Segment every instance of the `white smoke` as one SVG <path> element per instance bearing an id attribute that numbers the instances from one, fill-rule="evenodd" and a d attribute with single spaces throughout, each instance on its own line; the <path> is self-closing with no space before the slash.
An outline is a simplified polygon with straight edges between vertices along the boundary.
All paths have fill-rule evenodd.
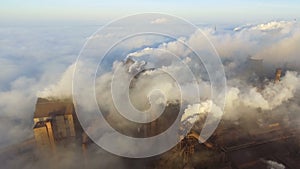
<path id="1" fill-rule="evenodd" d="M 229 111 L 234 110 L 237 106 L 241 104 L 254 108 L 260 108 L 264 110 L 271 110 L 282 104 L 283 102 L 287 101 L 292 98 L 293 98 L 296 91 L 299 86 L 300 78 L 298 74 L 294 72 L 287 71 L 285 75 L 280 82 L 276 83 L 271 82 L 262 89 L 260 89 L 257 87 L 244 86 L 240 87 L 230 87 L 227 92 L 226 107 Z"/>
<path id="2" fill-rule="evenodd" d="M 181 68 L 174 65 L 146 71 L 139 75 L 137 80 L 130 81 L 132 82 L 129 95 L 130 97 L 130 101 L 137 109 L 141 110 L 145 110 L 149 108 L 151 100 L 155 100 L 156 104 L 162 104 L 166 102 L 169 103 L 177 103 L 180 99 L 180 94 L 188 96 L 192 94 L 195 89 L 186 78 L 184 74 L 177 80 L 182 81 L 186 81 L 186 83 L 183 83 L 182 90 L 180 90 L 186 93 L 180 93 L 179 87 L 177 83 L 166 71 L 180 74 L 180 73 L 184 73 Z M 114 103 L 112 99 L 111 92 L 110 87 L 111 89 L 112 77 L 116 78 L 120 81 L 129 81 L 130 79 L 128 75 L 133 72 L 137 72 L 146 64 L 143 62 L 133 62 L 127 69 L 127 65 L 122 62 L 118 62 L 116 61 L 111 72 L 106 73 L 96 79 L 96 87 L 97 97 L 99 101 L 99 104 L 103 105 L 103 109 L 111 112 L 115 112 Z M 120 83 L 119 88 L 114 88 L 114 90 L 123 90 L 129 86 L 124 86 Z M 187 102 L 193 99 L 193 97 L 186 97 L 188 98 L 182 102 Z M 163 94 L 161 95 L 155 95 L 156 91 Z M 201 86 L 209 87 L 204 82 Z M 123 70 L 117 72 L 115 70 Z"/>
<path id="3" fill-rule="evenodd" d="M 270 65 L 270 67 L 282 67 L 286 66 L 287 68 L 299 70 L 299 66 L 298 55 L 300 53 L 298 45 L 300 39 L 299 32 L 300 24 L 296 21 L 272 21 L 267 23 L 257 24 L 250 24 L 240 27 L 234 29 L 240 31 L 227 31 L 219 33 L 211 30 L 213 29 L 205 29 L 204 31 L 216 48 L 222 58 L 226 58 L 230 61 L 231 67 L 225 67 L 227 75 L 235 74 L 235 70 L 244 63 L 249 55 L 253 56 L 254 58 L 258 58 L 263 59 L 264 65 Z"/>
<path id="4" fill-rule="evenodd" d="M 268 169 L 285 169 L 286 167 L 282 164 L 279 163 L 275 161 L 269 160 L 266 161 L 266 162 L 268 166 Z"/>
<path id="5" fill-rule="evenodd" d="M 254 55 L 255 57 L 264 59 L 266 63 L 281 62 L 283 56 L 288 63 L 292 65 L 298 63 L 293 61 L 297 60 L 297 55 L 299 52 L 297 46 L 299 38 L 299 24 L 294 21 L 272 21 L 272 22 L 256 25 L 252 24 L 245 27 L 240 28 L 241 32 L 224 32 L 216 34 L 215 32 L 210 29 L 204 29 L 203 32 L 205 33 L 215 46 L 222 59 L 230 59 L 234 61 L 229 64 L 225 64 L 225 68 L 226 74 L 229 75 L 236 71 L 237 67 L 242 65 L 248 55 Z M 183 37 L 177 41 L 165 42 L 160 44 L 156 49 L 148 46 L 142 49 L 140 49 L 128 54 L 127 57 L 139 57 L 152 54 L 155 58 L 162 62 L 162 64 L 167 63 L 168 58 L 164 58 L 156 52 L 159 50 L 167 50 L 181 57 L 185 61 L 190 63 L 191 62 L 188 56 L 189 52 L 180 42 L 184 42 L 194 48 L 200 48 L 208 45 L 205 45 L 202 37 L 202 32 L 198 31 L 193 34 L 189 38 Z M 65 97 L 70 95 L 69 86 L 71 86 L 73 66 L 71 66 L 64 74 L 61 80 L 55 84 L 48 86 L 45 90 L 38 93 L 38 96 L 47 97 L 52 95 L 55 96 L 59 96 L 66 92 Z M 272 31 L 265 31 L 267 30 L 274 30 Z M 277 45 L 275 48 L 273 44 Z M 272 32 L 276 30 L 276 33 Z M 138 62 L 134 63 L 138 65 Z M 233 78 L 230 75 L 229 78 Z M 287 30 L 289 31 L 282 31 Z"/>
<path id="6" fill-rule="evenodd" d="M 294 97 L 296 91 L 299 87 L 299 75 L 295 72 L 287 71 L 286 74 L 279 83 L 264 82 L 263 88 L 244 82 L 236 72 L 238 68 L 244 64 L 247 57 L 251 54 L 259 58 L 263 58 L 265 63 L 281 62 L 277 55 L 285 56 L 287 62 L 293 65 L 297 65 L 297 62 L 293 62 L 299 52 L 297 46 L 299 38 L 299 23 L 292 21 L 272 21 L 272 22 L 255 25 L 251 24 L 234 29 L 236 32 L 229 32 L 217 33 L 209 29 L 204 29 L 204 33 L 208 36 L 215 46 L 223 60 L 229 59 L 230 63 L 225 65 L 228 83 L 226 97 L 225 115 L 229 115 L 234 112 L 241 106 L 245 106 L 251 108 L 260 108 L 263 110 L 272 110 Z M 162 72 L 167 70 L 179 75 L 180 81 L 185 82 L 181 87 L 187 89 L 185 95 L 193 95 L 193 90 L 188 90 L 191 86 L 187 78 L 189 76 L 184 74 L 179 66 L 170 62 L 168 57 L 164 57 L 160 53 L 161 50 L 167 50 L 181 57 L 186 64 L 192 64 L 188 49 L 180 44 L 183 42 L 196 48 L 205 46 L 201 36 L 202 32 L 198 31 L 189 37 L 183 37 L 176 41 L 162 43 L 155 48 L 149 46 L 132 52 L 127 55 L 127 58 L 136 58 L 140 59 L 146 55 L 151 55 L 156 58 L 161 65 L 167 64 L 158 71 L 158 69 L 144 72 L 144 76 L 140 76 L 130 94 L 133 105 L 142 110 L 148 109 L 149 103 L 149 99 L 148 95 L 152 90 L 158 89 L 164 93 L 168 102 L 173 102 L 177 101 L 179 97 L 176 86 L 175 82 Z M 110 87 L 111 79 L 116 69 L 125 66 L 120 62 L 115 62 L 112 71 L 105 74 L 97 78 L 96 83 L 96 89 L 100 95 L 98 97 L 105 110 L 114 112 L 113 101 L 110 95 Z M 64 74 L 61 80 L 54 85 L 51 85 L 37 94 L 41 97 L 55 97 L 66 98 L 71 96 L 71 79 L 74 66 L 72 65 Z M 203 113 L 202 111 L 210 112 L 210 109 L 203 107 L 216 105 L 213 103 L 207 104 L 211 101 L 205 101 L 201 103 L 190 105 L 186 107 L 183 119 L 198 113 Z M 209 81 L 203 79 L 199 79 L 200 94 L 204 98 L 210 98 L 210 86 Z M 142 61 L 140 62 L 134 62 L 129 68 L 129 73 L 139 72 L 146 63 Z M 163 98 L 156 98 L 157 101 L 163 102 Z M 196 121 L 194 117 L 191 121 Z M 274 68 L 270 70 L 274 72 Z M 276 65 L 283 65 L 279 63 Z"/>
<path id="7" fill-rule="evenodd" d="M 43 90 L 38 92 L 37 95 L 37 97 L 45 98 L 50 99 L 70 99 L 72 95 L 72 81 L 75 64 L 70 65 L 68 68 L 62 75 L 61 79 L 55 84 L 51 84 Z"/>
<path id="8" fill-rule="evenodd" d="M 198 104 L 188 105 L 186 109 L 184 110 L 184 114 L 182 115 L 181 120 L 182 123 L 189 122 L 190 124 L 194 124 L 199 118 L 202 115 L 204 115 L 211 112 L 214 113 L 215 117 L 220 117 L 222 114 L 223 113 L 221 108 L 219 107 L 210 100 L 208 100 L 203 102 L 202 102 Z"/>
<path id="9" fill-rule="evenodd" d="M 233 31 L 216 32 L 212 28 L 203 30 L 215 46 L 224 64 L 228 82 L 228 89 L 226 95 L 226 105 L 224 115 L 231 119 L 241 116 L 242 111 L 248 108 L 260 108 L 264 110 L 287 112 L 299 112 L 300 108 L 299 103 L 299 69 L 300 38 L 299 23 L 294 21 L 273 21 L 268 23 L 258 24 L 251 24 L 237 28 Z M 1 29 L 2 40 L 1 46 L 1 59 L 2 73 L 0 73 L 0 105 L 1 109 L 0 120 L 1 125 L 0 130 L 1 136 L 0 145 L 5 146 L 18 142 L 32 136 L 32 119 L 36 97 L 55 98 L 67 98 L 71 97 L 73 69 L 74 65 L 69 66 L 59 81 L 52 83 L 58 73 L 74 60 L 85 39 L 80 37 L 74 38 L 73 34 L 66 36 L 66 40 L 61 41 L 61 33 L 65 36 L 68 31 L 62 31 L 58 28 L 55 33 L 50 29 L 39 37 L 34 29 L 32 34 L 22 32 L 18 29 L 7 28 L 7 30 Z M 147 93 L 158 87 L 166 94 L 169 101 L 176 101 L 178 97 L 177 89 L 174 81 L 159 70 L 146 71 L 135 84 L 135 88 L 131 92 L 132 103 L 139 109 L 145 109 L 149 104 L 149 99 Z M 200 46 L 204 43 L 199 37 L 202 32 L 197 32 L 190 37 L 182 37 L 179 41 L 163 42 L 156 48 L 152 46 L 154 38 L 147 39 L 140 37 L 131 44 L 122 44 L 124 49 L 129 48 L 134 48 L 136 44 L 145 44 L 146 48 L 134 51 L 127 56 L 139 58 L 145 54 L 157 56 L 156 50 L 168 50 L 180 56 L 186 64 L 193 64 L 187 49 L 180 45 L 180 40 L 194 47 Z M 262 82 L 264 87 L 258 87 L 243 80 L 239 74 L 239 70 L 243 70 L 248 55 L 262 59 L 270 72 L 274 73 L 276 67 L 281 67 L 285 70 L 294 70 L 288 71 L 278 84 Z M 114 69 L 96 79 L 96 90 L 103 109 L 108 112 L 116 112 L 109 91 Z M 195 122 L 200 115 L 210 112 L 221 112 L 220 108 L 216 107 L 212 100 L 203 101 L 197 104 L 186 105 L 182 121 Z M 179 81 L 187 81 L 187 76 L 183 74 L 179 66 L 168 62 L 168 58 L 158 58 L 161 63 L 169 65 L 163 68 L 178 74 L 182 74 Z M 199 80 L 200 93 L 203 98 L 210 98 L 210 83 L 204 79 Z M 24 160 L 13 157 L 8 161 L 15 167 L 32 168 L 31 164 Z M 127 128 L 126 124 L 113 114 L 109 114 L 108 119 L 119 125 L 120 128 Z M 268 161 L 269 167 L 273 169 L 284 169 L 283 165 L 273 161 Z M 183 87 L 187 95 L 194 95 L 190 83 L 186 82 Z M 142 62 L 136 62 L 129 72 L 139 71 Z M 104 162 L 110 161 L 104 167 L 113 165 L 119 166 L 114 159 L 108 160 Z M 163 103 L 162 97 L 153 100 Z M 62 161 L 71 156 L 62 156 Z M 78 160 L 80 156 L 68 161 Z M 11 47 L 17 44 L 20 48 Z M 98 157 L 94 163 L 98 165 Z M 81 37 L 86 37 L 87 31 Z M 107 38 L 115 35 L 109 34 Z M 269 81 L 273 77 L 268 76 Z M 28 39 L 24 36 L 18 35 L 27 35 Z M 90 28 L 92 32 L 95 28 Z M 47 37 L 50 31 L 51 35 Z M 13 38 L 9 39 L 14 34 Z"/>
<path id="10" fill-rule="evenodd" d="M 275 69 L 275 66 L 283 66 L 282 59 L 283 56 L 288 64 L 293 68 L 297 67 L 297 56 L 300 52 L 296 46 L 298 44 L 299 24 L 294 21 L 272 21 L 272 22 L 260 24 L 250 24 L 239 28 L 233 29 L 237 32 L 227 32 L 218 34 L 209 29 L 205 30 L 204 31 L 216 47 L 222 59 L 230 59 L 231 63 L 224 66 L 229 79 L 228 90 L 226 94 L 226 99 L 225 114 L 229 115 L 237 110 L 241 106 L 252 108 L 260 108 L 263 110 L 272 110 L 286 102 L 295 96 L 296 91 L 299 87 L 299 75 L 295 72 L 287 71 L 286 74 L 279 83 L 267 82 L 259 82 L 263 83 L 263 87 L 257 86 L 240 81 L 242 81 L 241 77 L 236 74 L 238 68 L 244 64 L 249 54 L 264 60 L 264 64 L 269 64 L 276 65 L 269 71 L 274 73 Z M 129 54 L 128 56 L 138 57 L 151 54 L 155 56 L 157 50 L 168 50 L 184 58 L 189 58 L 188 55 L 187 49 L 181 46 L 178 41 L 173 42 L 163 43 L 157 48 L 146 48 Z M 196 118 L 195 114 L 199 113 L 201 106 L 205 105 L 205 102 L 199 104 L 191 105 L 185 110 L 186 113 L 182 119 L 191 118 L 191 122 L 194 122 Z M 180 40 L 196 48 L 200 46 L 204 43 L 199 37 L 201 36 L 201 32 L 196 32 L 190 38 L 181 38 Z M 274 44 L 279 44 L 275 47 L 273 47 Z M 205 97 L 209 97 L 206 92 Z M 267 49 L 271 49 L 267 53 Z M 265 65 L 268 69 L 270 68 Z"/>

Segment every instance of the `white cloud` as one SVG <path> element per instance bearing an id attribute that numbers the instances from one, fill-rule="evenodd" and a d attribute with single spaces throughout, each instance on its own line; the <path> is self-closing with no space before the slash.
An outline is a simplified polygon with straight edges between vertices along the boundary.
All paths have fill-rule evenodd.
<path id="1" fill-rule="evenodd" d="M 156 19 L 151 21 L 151 24 L 162 24 L 167 22 L 168 20 L 165 18 L 158 18 Z"/>
<path id="2" fill-rule="evenodd" d="M 1 69 L 5 69 L 0 74 L 0 113 L 1 119 L 8 119 L 0 123 L 1 133 L 1 140 L 0 144 L 5 145 L 11 140 L 21 140 L 27 136 L 30 136 L 33 112 L 36 96 L 52 96 L 67 97 L 71 95 L 72 65 L 88 34 L 88 30 L 79 30 L 71 32 L 61 29 L 32 31 L 28 30 L 14 30 L 10 37 L 7 32 L 12 30 L 0 28 L 0 34 L 2 38 L 0 42 L 0 57 Z M 299 73 L 299 62 L 298 56 L 300 52 L 298 46 L 299 42 L 299 23 L 282 21 L 248 26 L 238 29 L 241 31 L 227 31 L 220 33 L 207 29 L 203 30 L 215 46 L 224 62 L 226 73 L 228 77 L 228 86 L 226 110 L 232 114 L 242 104 L 254 108 L 259 107 L 266 110 L 273 109 L 288 102 L 292 98 L 296 97 L 296 90 L 299 90 L 299 77 L 298 73 L 288 72 L 279 84 L 264 84 L 265 89 L 258 91 L 252 83 L 244 83 L 239 71 L 244 68 L 246 59 L 250 55 L 264 59 L 265 63 L 282 66 L 282 61 Z M 188 81 L 187 76 L 183 75 L 179 66 L 171 62 L 168 57 L 160 57 L 158 50 L 168 50 L 183 58 L 184 62 L 189 65 L 195 64 L 189 56 L 188 50 L 178 41 L 163 42 L 153 47 L 156 38 L 143 39 L 141 36 L 138 41 L 122 45 L 123 49 L 132 48 L 137 43 L 145 44 L 145 48 L 138 48 L 127 56 L 141 58 L 145 54 L 157 56 L 157 64 L 166 65 L 162 70 L 167 70 L 177 75 L 180 81 Z M 156 71 L 148 71 L 137 85 L 138 89 L 145 91 L 132 93 L 136 98 L 143 98 L 148 92 L 157 87 L 165 91 L 173 102 L 178 96 L 175 90 L 173 81 Z M 112 103 L 108 88 L 111 81 L 112 71 L 97 79 L 97 90 L 101 92 L 101 96 L 107 106 Z M 190 37 L 179 39 L 188 44 L 200 48 L 206 45 L 202 40 L 200 31 Z M 200 83 L 201 96 L 209 99 L 210 83 L 204 79 Z M 139 105 L 148 105 L 147 96 L 142 99 L 133 99 Z M 183 86 L 187 96 L 192 94 L 190 82 Z M 159 18 L 151 22 L 158 24 L 166 22 L 165 18 Z M 299 110 L 299 106 L 290 106 L 293 111 Z M 192 110 L 196 104 L 192 104 L 187 110 Z M 275 68 L 266 67 L 273 73 Z M 116 111 L 112 108 L 107 108 L 108 111 Z M 19 119 L 27 119 L 20 123 Z M 200 70 L 196 65 L 194 70 Z M 21 128 L 24 133 L 20 135 Z M 77 32 L 86 32 L 80 34 Z"/>
<path id="3" fill-rule="evenodd" d="M 37 93 L 47 87 L 56 84 L 62 74 L 69 65 L 74 62 L 85 40 L 84 37 L 91 33 L 88 29 L 69 27 L 57 27 L 0 27 L 0 64 L 1 66 L 0 81 L 0 147 L 16 143 L 33 136 L 32 130 L 33 120 L 33 114 L 37 97 Z M 65 85 L 66 88 L 70 89 L 70 85 Z M 61 94 L 66 91 L 61 89 Z"/>
<path id="4" fill-rule="evenodd" d="M 232 30 L 236 31 L 264 31 L 268 32 L 272 31 L 288 33 L 291 29 L 296 26 L 297 22 L 293 21 L 273 21 L 269 22 L 260 24 L 247 24 L 243 26 L 237 27 Z"/>

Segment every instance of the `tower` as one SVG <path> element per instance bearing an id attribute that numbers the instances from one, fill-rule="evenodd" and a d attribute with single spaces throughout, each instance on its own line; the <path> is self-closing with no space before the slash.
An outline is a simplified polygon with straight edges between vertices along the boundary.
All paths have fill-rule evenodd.
<path id="1" fill-rule="evenodd" d="M 278 83 L 280 80 L 282 72 L 282 69 L 281 68 L 277 68 L 276 70 L 275 77 L 275 83 Z"/>
<path id="2" fill-rule="evenodd" d="M 68 142 L 72 142 L 76 137 L 81 137 L 82 130 L 76 116 L 74 106 L 71 100 L 51 100 L 40 98 L 39 97 L 36 104 L 36 108 L 34 114 L 34 127 L 33 129 L 35 140 L 37 144 L 37 148 L 41 151 L 48 150 L 52 150 L 49 152 L 55 152 L 57 145 L 61 142 L 68 145 Z"/>

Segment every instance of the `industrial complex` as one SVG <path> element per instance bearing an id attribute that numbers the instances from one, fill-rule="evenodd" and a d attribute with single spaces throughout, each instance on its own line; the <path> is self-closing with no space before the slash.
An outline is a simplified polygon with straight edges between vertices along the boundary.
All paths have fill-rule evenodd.
<path id="1" fill-rule="evenodd" d="M 283 165 L 289 169 L 295 169 L 300 168 L 300 160 L 299 135 L 298 130 L 300 121 L 293 117 L 293 113 L 283 113 L 277 114 L 258 110 L 250 116 L 245 116 L 245 118 L 238 119 L 235 124 L 230 121 L 222 120 L 219 126 L 212 137 L 202 144 L 201 138 L 198 133 L 201 129 L 201 123 L 204 122 L 199 119 L 187 136 L 182 139 L 178 145 L 171 150 L 158 157 L 145 159 L 145 168 L 208 168 L 241 169 L 266 169 L 272 162 L 278 165 Z M 34 121 L 35 125 L 33 129 L 37 147 L 41 151 L 52 150 L 48 152 L 56 153 L 57 145 L 66 144 L 77 141 L 78 145 L 82 147 L 82 154 L 88 164 L 88 157 L 90 152 L 89 146 L 95 148 L 92 141 L 90 141 L 80 126 L 75 113 L 74 106 L 71 101 L 50 101 L 46 99 L 39 98 L 36 105 L 36 110 L 34 114 Z M 159 119 L 149 124 L 143 128 L 145 136 L 157 134 L 154 129 L 159 130 Z M 276 69 L 274 83 L 279 82 L 282 73 L 282 69 Z M 174 108 L 168 111 L 177 111 Z M 251 61 L 255 63 L 260 61 Z"/>
<path id="2" fill-rule="evenodd" d="M 273 168 L 300 169 L 300 139 L 299 135 L 300 121 L 296 112 L 276 113 L 261 110 L 257 109 L 254 113 L 238 119 L 234 122 L 223 119 L 214 133 L 207 141 L 203 141 L 199 133 L 204 122 L 205 116 L 200 118 L 194 125 L 189 133 L 173 148 L 164 154 L 149 158 L 143 159 L 131 159 L 119 157 L 112 157 L 122 161 L 122 168 L 154 168 L 158 169 L 175 168 L 182 169 L 186 168 L 203 169 L 265 169 L 274 166 Z M 102 150 L 102 154 L 98 152 L 99 147 L 91 141 L 81 127 L 76 115 L 72 100 L 58 100 L 38 98 L 33 118 L 34 124 L 33 128 L 34 138 L 17 145 L 13 146 L 2 151 L 0 157 L 8 160 L 17 154 L 32 161 L 44 161 L 47 165 L 47 158 L 59 162 L 66 160 L 61 158 L 62 152 L 66 152 L 70 149 L 76 152 L 78 161 L 63 167 L 72 168 L 103 168 L 100 161 L 106 156 L 115 156 Z M 161 132 L 160 123 L 166 123 L 158 119 L 150 124 L 146 124 L 138 132 L 144 137 L 155 135 Z M 279 83 L 283 69 L 276 69 L 274 77 L 273 83 Z M 165 116 L 168 116 L 178 109 L 173 105 L 167 109 Z M 14 162 L 7 162 L 6 166 L 13 168 Z M 49 164 L 43 168 L 57 168 Z M 261 61 L 251 61 L 256 63 Z M 90 159 L 100 159 L 95 161 Z"/>

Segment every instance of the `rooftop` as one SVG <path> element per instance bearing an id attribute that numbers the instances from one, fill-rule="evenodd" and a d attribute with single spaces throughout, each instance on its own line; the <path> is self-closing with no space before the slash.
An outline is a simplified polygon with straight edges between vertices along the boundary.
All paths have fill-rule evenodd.
<path id="1" fill-rule="evenodd" d="M 56 115 L 70 114 L 74 113 L 74 106 L 71 100 L 53 100 L 42 98 L 38 98 L 36 105 L 36 109 L 34 113 L 34 118 L 37 118 L 48 117 L 55 114 Z"/>

